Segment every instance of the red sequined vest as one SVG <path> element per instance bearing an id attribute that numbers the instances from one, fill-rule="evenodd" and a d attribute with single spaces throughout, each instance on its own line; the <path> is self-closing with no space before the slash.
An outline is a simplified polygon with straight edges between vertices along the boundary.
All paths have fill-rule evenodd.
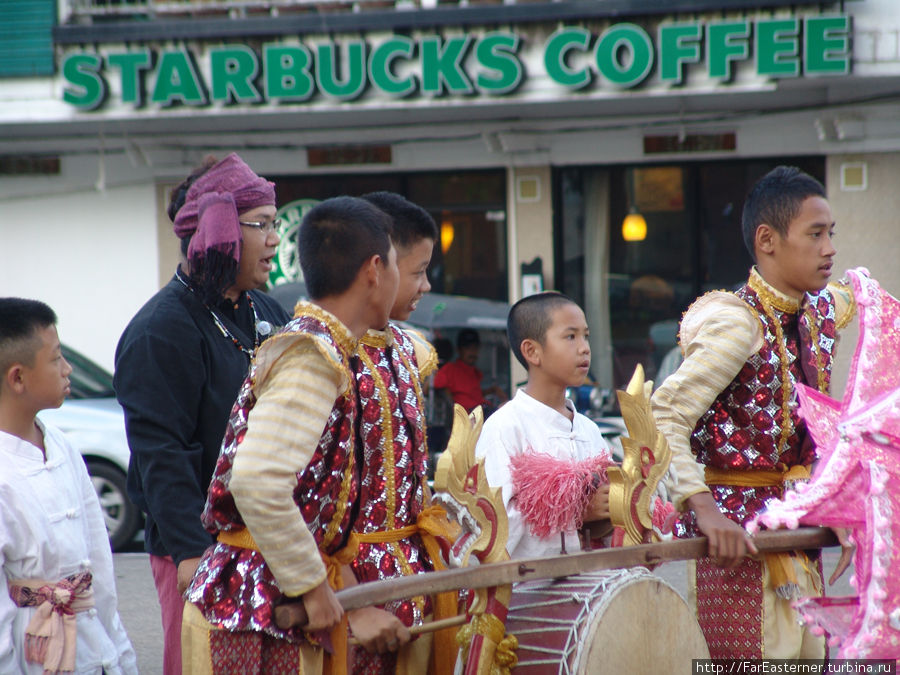
<path id="1" fill-rule="evenodd" d="M 349 534 L 351 521 L 351 506 L 357 498 L 359 489 L 354 452 L 354 435 L 357 412 L 355 392 L 351 385 L 335 402 L 319 443 L 306 468 L 299 467 L 293 497 L 320 550 L 331 555 L 343 547 Z M 210 486 L 206 505 L 202 517 L 203 525 L 212 533 L 244 526 L 229 489 L 229 483 L 234 456 L 246 433 L 248 416 L 257 401 L 254 391 L 261 384 L 256 381 L 257 368 L 255 360 L 240 390 L 226 428 L 222 449 Z M 302 333 L 321 343 L 326 352 L 332 352 L 345 366 L 351 357 L 335 338 L 326 323 L 316 316 L 304 315 L 289 322 L 280 334 L 271 340 L 288 339 L 291 333 Z"/>
<path id="2" fill-rule="evenodd" d="M 415 524 L 424 504 L 427 463 L 427 448 L 425 436 L 424 402 L 413 339 L 404 331 L 389 325 L 390 336 L 371 332 L 362 338 L 353 370 L 357 385 L 361 414 L 359 430 L 364 455 L 359 514 L 353 526 L 355 532 L 366 533 L 389 531 Z M 420 535 L 414 535 L 393 543 L 361 543 L 359 555 L 351 566 L 360 583 L 433 570 Z M 419 597 L 410 600 L 395 601 L 384 607 L 409 625 L 422 622 L 422 614 L 430 612 L 430 598 Z"/>
<path id="3" fill-rule="evenodd" d="M 691 440 L 691 447 L 700 463 L 724 469 L 751 470 L 778 469 L 800 464 L 809 466 L 815 458 L 814 450 L 807 440 L 806 427 L 798 414 L 795 398 L 795 385 L 799 380 L 826 393 L 829 388 L 836 332 L 834 298 L 827 289 L 815 294 L 807 294 L 797 314 L 778 307 L 778 300 L 756 277 L 736 293 L 758 315 L 763 331 L 763 345 L 758 352 L 751 356 L 731 383 L 717 398 L 696 425 Z"/>

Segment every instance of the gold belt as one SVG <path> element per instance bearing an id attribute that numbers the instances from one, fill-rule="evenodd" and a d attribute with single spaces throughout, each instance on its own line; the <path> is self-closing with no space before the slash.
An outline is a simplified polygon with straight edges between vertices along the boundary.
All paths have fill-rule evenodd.
<path id="1" fill-rule="evenodd" d="M 259 548 L 246 526 L 235 530 L 220 531 L 217 536 L 217 541 L 231 546 L 253 550 L 259 552 Z"/>
<path id="2" fill-rule="evenodd" d="M 705 467 L 705 480 L 708 485 L 723 485 L 739 487 L 774 487 L 783 485 L 787 481 L 810 479 L 810 467 L 802 465 L 796 465 L 784 470 L 740 470 L 722 469 L 709 466 Z M 797 579 L 792 560 L 793 555 L 800 556 L 801 564 L 808 570 L 809 563 L 805 553 L 799 552 L 764 553 L 762 557 L 769 570 L 771 587 L 780 597 L 789 598 L 794 596 L 798 588 Z"/>
<path id="3" fill-rule="evenodd" d="M 705 466 L 705 482 L 709 485 L 723 485 L 741 487 L 768 487 L 781 486 L 784 482 L 810 478 L 810 467 L 802 465 L 796 465 L 784 470 L 743 470 L 723 469 L 709 466 Z"/>

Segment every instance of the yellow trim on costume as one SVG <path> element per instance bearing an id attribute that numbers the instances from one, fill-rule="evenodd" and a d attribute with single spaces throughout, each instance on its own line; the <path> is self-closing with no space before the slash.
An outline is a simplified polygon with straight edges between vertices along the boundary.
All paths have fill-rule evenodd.
<path id="1" fill-rule="evenodd" d="M 785 340 L 781 322 L 773 315 L 773 308 L 786 312 L 795 313 L 801 308 L 799 302 L 780 293 L 767 284 L 754 267 L 751 271 L 751 275 L 748 284 L 757 294 L 765 314 L 774 328 L 776 336 L 775 348 L 778 353 L 780 361 L 782 397 L 782 410 L 781 431 L 777 447 L 777 455 L 781 456 L 789 438 L 791 430 L 790 406 L 792 398 L 792 388 L 790 376 L 790 365 L 788 361 Z M 813 337 L 815 321 L 809 321 L 810 329 L 810 340 L 815 356 L 818 375 L 818 390 L 826 394 L 825 376 L 817 328 Z M 803 311 L 810 311 L 808 307 Z"/>
<path id="2" fill-rule="evenodd" d="M 827 393 L 826 371 L 820 358 L 819 339 L 819 333 L 818 326 L 816 321 L 809 321 L 810 342 L 815 346 L 815 350 L 817 370 L 817 387 L 819 392 L 823 393 Z"/>
<path id="3" fill-rule="evenodd" d="M 360 543 L 391 543 L 400 541 L 420 532 L 424 535 L 441 536 L 453 540 L 456 533 L 451 530 L 449 520 L 446 524 L 440 521 L 442 517 L 446 522 L 446 512 L 442 507 L 432 505 L 420 512 L 416 523 L 401 528 L 364 533 L 355 533 Z M 436 561 L 431 561 L 436 565 L 440 564 L 440 555 Z"/>
<path id="4" fill-rule="evenodd" d="M 238 529 L 220 531 L 217 536 L 217 541 L 230 546 L 248 549 L 258 552 L 261 551 L 246 526 Z"/>
<path id="5" fill-rule="evenodd" d="M 341 349 L 347 356 L 351 355 L 355 352 L 358 341 L 346 326 L 336 317 L 325 309 L 314 303 L 308 301 L 300 300 L 296 305 L 294 309 L 294 317 L 297 319 L 299 314 L 311 316 L 325 324 L 331 333 L 333 338 Z"/>
<path id="6" fill-rule="evenodd" d="M 390 394 L 371 357 L 365 349 L 359 348 L 358 354 L 365 367 L 369 370 L 377 391 L 376 398 L 380 408 L 381 443 L 383 448 L 382 457 L 382 469 L 385 481 L 384 493 L 386 497 L 387 528 L 395 532 L 407 529 L 395 530 L 396 498 L 395 445 L 395 432 L 393 422 L 393 413 L 390 403 Z M 412 568 L 402 549 L 392 544 L 404 537 L 393 540 L 384 540 L 390 550 L 390 554 L 395 558 L 402 574 L 406 576 L 413 574 Z M 412 599 L 421 613 L 425 609 L 425 596 L 417 596 Z M 386 352 L 380 351 L 381 355 L 388 359 Z M 357 532 L 357 536 L 369 536 Z M 373 543 L 383 543 L 380 539 Z M 397 353 L 402 355 L 401 350 L 397 349 Z"/>
<path id="7" fill-rule="evenodd" d="M 851 287 L 847 284 L 840 282 L 830 282 L 827 287 L 829 291 L 835 298 L 835 325 L 837 330 L 844 329 L 857 314 L 857 306 L 856 299 Z M 845 307 L 840 307 L 839 298 L 844 301 Z M 838 314 L 838 309 L 843 309 L 842 313 Z"/>
<path id="8" fill-rule="evenodd" d="M 798 579 L 793 563 L 794 558 L 797 558 L 804 570 L 810 575 L 809 559 L 804 551 L 765 553 L 761 555 L 769 571 L 769 585 L 781 598 L 790 598 L 795 596 L 798 588 Z"/>
<path id="9" fill-rule="evenodd" d="M 353 376 L 347 362 L 356 350 L 358 342 L 355 337 L 343 323 L 328 311 L 311 302 L 300 301 L 296 304 L 294 317 L 298 319 L 301 314 L 322 322 L 328 329 L 338 349 L 336 350 L 321 337 L 309 333 L 294 331 L 279 332 L 263 342 L 254 357 L 254 364 L 260 364 L 266 368 L 265 375 L 276 360 L 292 347 L 291 342 L 301 343 L 306 342 L 312 344 L 330 366 L 334 368 L 343 378 L 343 389 L 340 395 L 345 396 L 351 392 L 353 385 Z M 254 374 L 251 386 L 256 391 L 258 383 L 254 367 L 250 369 Z M 282 350 L 270 359 L 269 354 L 276 349 Z M 287 345 L 281 344 L 287 341 Z"/>
<path id="10" fill-rule="evenodd" d="M 755 266 L 751 270 L 748 284 L 757 294 L 764 303 L 780 311 L 791 313 L 797 313 L 800 308 L 800 301 L 782 293 L 768 284 L 762 277 Z"/>
<path id="11" fill-rule="evenodd" d="M 705 467 L 705 479 L 708 485 L 722 485 L 751 488 L 780 486 L 789 481 L 810 479 L 810 467 L 803 465 L 795 465 L 784 470 L 763 470 L 759 471 L 719 469 L 711 466 Z M 798 583 L 792 560 L 793 556 L 801 556 L 801 561 L 806 559 L 806 555 L 801 551 L 793 552 L 763 553 L 761 557 L 769 570 L 769 580 L 771 588 L 777 592 L 780 597 L 792 597 Z"/>
<path id="12" fill-rule="evenodd" d="M 374 544 L 398 542 L 411 536 L 419 530 L 418 526 L 414 524 L 402 528 L 378 531 L 366 533 L 355 533 L 360 543 Z"/>
<path id="13" fill-rule="evenodd" d="M 413 344 L 414 352 L 416 356 L 418 371 L 420 380 L 422 380 L 437 370 L 438 364 L 438 359 L 436 351 L 433 345 L 419 331 L 412 329 L 401 329 L 409 338 Z"/>
<path id="14" fill-rule="evenodd" d="M 424 423 L 425 418 L 424 409 L 424 405 L 425 399 L 421 384 L 423 375 L 420 369 L 414 369 L 406 353 L 400 349 L 396 349 L 397 353 L 407 371 L 411 373 L 418 372 L 420 377 L 411 379 L 412 384 L 417 401 L 417 409 L 420 415 L 420 420 L 423 426 L 422 431 L 423 437 L 422 439 L 423 447 L 426 457 L 428 456 L 427 434 Z M 427 488 L 427 483 L 424 483 L 423 488 Z M 436 351 L 435 354 L 435 364 L 436 362 Z"/>
<path id="15" fill-rule="evenodd" d="M 369 370 L 377 392 L 376 398 L 380 408 L 381 443 L 384 450 L 382 454 L 383 460 L 382 468 L 385 479 L 384 493 L 387 499 L 387 527 L 392 530 L 395 524 L 396 494 L 395 458 L 393 417 L 388 387 L 387 389 L 372 358 L 365 349 L 359 348 L 358 354 L 365 367 Z M 380 352 L 383 357 L 388 358 L 384 352 Z"/>
<path id="16" fill-rule="evenodd" d="M 705 466 L 705 480 L 708 485 L 720 485 L 740 487 L 771 487 L 783 485 L 787 481 L 810 479 L 810 467 L 802 465 L 795 465 L 783 471 L 777 470 L 740 470 L 722 469 L 709 466 Z"/>
<path id="17" fill-rule="evenodd" d="M 386 331 L 379 331 L 371 329 L 360 339 L 360 343 L 383 351 L 387 346 L 389 341 Z"/>
<path id="18" fill-rule="evenodd" d="M 321 547 L 327 548 L 336 536 L 344 515 L 348 506 L 348 499 L 355 471 L 355 463 L 352 459 L 347 464 L 342 482 L 341 489 L 336 505 L 335 513 L 323 536 Z M 354 452 L 351 446 L 350 453 Z"/>

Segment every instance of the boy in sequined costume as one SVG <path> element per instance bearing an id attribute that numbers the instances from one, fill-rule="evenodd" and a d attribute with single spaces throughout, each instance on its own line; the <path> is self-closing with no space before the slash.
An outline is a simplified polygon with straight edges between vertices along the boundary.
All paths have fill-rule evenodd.
<path id="1" fill-rule="evenodd" d="M 333 591 L 354 580 L 348 566 L 359 549 L 351 528 L 359 505 L 359 462 L 356 437 L 358 402 L 350 363 L 360 339 L 370 327 L 385 325 L 398 288 L 396 252 L 390 241 L 391 219 L 366 201 L 341 196 L 319 204 L 306 215 L 299 231 L 300 260 L 311 301 L 298 303 L 293 320 L 259 349 L 232 411 L 202 518 L 205 527 L 217 536 L 217 543 L 208 548 L 188 590 L 184 619 L 183 642 L 185 672 L 275 675 L 291 673 L 346 673 L 346 622 Z M 285 628 L 275 623 L 275 607 L 282 602 L 302 602 L 309 621 L 304 627 Z M 409 640 L 408 631 L 397 618 L 383 612 L 374 620 L 377 633 L 399 642 Z M 324 658 L 322 645 L 331 644 L 330 658 Z"/>
<path id="2" fill-rule="evenodd" d="M 800 625 L 790 603 L 794 597 L 823 594 L 818 551 L 744 557 L 758 552 L 743 527 L 772 498 L 780 498 L 795 480 L 806 479 L 817 454 L 795 404 L 795 385 L 798 381 L 828 392 L 837 331 L 853 317 L 852 297 L 847 287 L 829 282 L 832 270 L 834 221 L 822 184 L 795 168 L 781 166 L 760 179 L 749 194 L 742 217 L 743 238 L 756 263 L 746 284 L 735 293 L 715 291 L 698 298 L 685 314 L 679 330 L 685 361 L 654 395 L 653 404 L 658 426 L 668 439 L 673 455 L 669 486 L 671 500 L 685 513 L 677 527 L 678 536 L 706 535 L 709 539 L 709 557 L 696 562 L 696 594 L 698 616 L 713 658 L 825 658 L 824 641 Z M 846 547 L 834 579 L 850 559 Z"/>
<path id="3" fill-rule="evenodd" d="M 362 196 L 393 218 L 392 240 L 396 248 L 400 280 L 397 297 L 390 314 L 392 321 L 380 330 L 370 330 L 361 340 L 354 366 L 361 413 L 359 432 L 364 457 L 359 515 L 353 526 L 360 540 L 360 553 L 351 566 L 360 583 L 426 572 L 441 566 L 434 535 L 441 521 L 442 510 L 428 507 L 429 498 L 426 480 L 427 452 L 422 380 L 436 368 L 435 350 L 417 333 L 402 329 L 394 321 L 406 321 L 422 296 L 431 289 L 426 274 L 438 232 L 432 217 L 423 209 L 395 193 L 379 192 Z M 427 673 L 433 637 L 426 633 L 404 646 L 384 640 L 371 651 L 356 649 L 351 660 L 354 674 Z M 426 616 L 436 613 L 432 597 L 419 596 L 389 603 L 385 608 L 408 626 L 421 624 Z M 349 612 L 350 629 L 356 635 L 370 631 L 367 615 L 377 609 L 369 608 Z M 449 670 L 456 650 L 451 644 L 448 654 L 445 645 L 438 661 Z M 436 644 L 440 646 L 447 635 L 438 635 Z"/>

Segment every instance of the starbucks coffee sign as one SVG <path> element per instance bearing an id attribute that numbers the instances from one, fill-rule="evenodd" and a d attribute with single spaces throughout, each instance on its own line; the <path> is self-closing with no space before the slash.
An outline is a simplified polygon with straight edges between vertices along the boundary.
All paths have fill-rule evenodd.
<path id="1" fill-rule="evenodd" d="M 323 100 L 341 103 L 374 99 L 507 97 L 530 85 L 557 93 L 631 90 L 643 87 L 689 87 L 693 80 L 728 86 L 742 78 L 769 79 L 848 74 L 851 68 L 851 21 L 845 14 L 779 18 L 759 18 L 661 23 L 652 30 L 629 22 L 614 23 L 597 32 L 582 26 L 564 26 L 538 42 L 531 34 L 497 31 L 436 35 L 377 35 L 339 39 L 284 40 L 253 46 L 246 44 L 189 45 L 179 48 L 140 46 L 65 53 L 61 69 L 64 101 L 81 110 L 97 110 L 113 102 L 135 108 L 151 107 L 310 103 Z"/>

